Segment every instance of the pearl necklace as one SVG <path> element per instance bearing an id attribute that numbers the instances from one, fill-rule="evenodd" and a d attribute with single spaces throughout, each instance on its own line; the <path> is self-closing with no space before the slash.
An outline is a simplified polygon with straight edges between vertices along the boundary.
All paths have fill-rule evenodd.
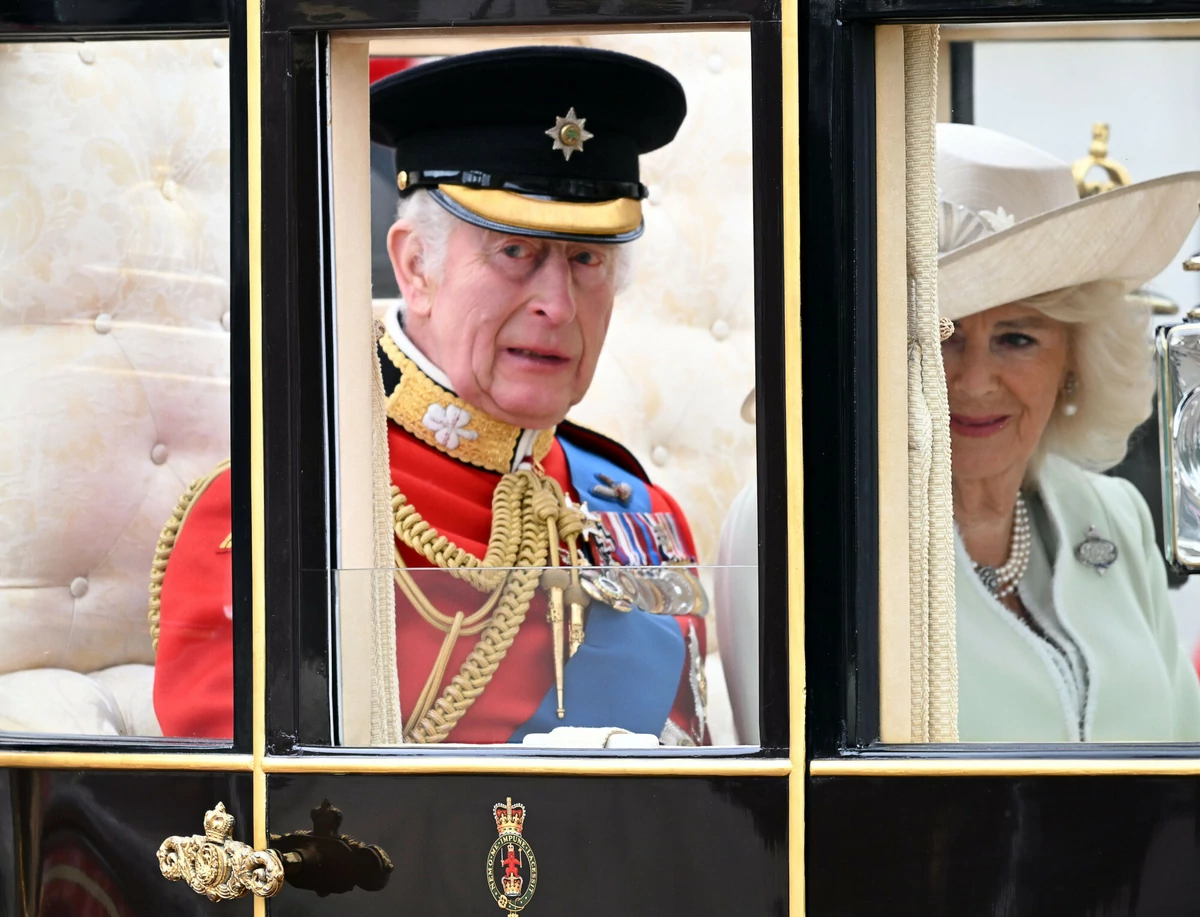
<path id="1" fill-rule="evenodd" d="M 1019 494 L 1015 506 L 1015 514 L 1008 559 L 1003 566 L 997 567 L 975 564 L 974 568 L 984 586 L 998 599 L 1003 599 L 1013 594 L 1027 570 L 1031 554 L 1032 535 L 1028 512 L 1023 496 Z"/>

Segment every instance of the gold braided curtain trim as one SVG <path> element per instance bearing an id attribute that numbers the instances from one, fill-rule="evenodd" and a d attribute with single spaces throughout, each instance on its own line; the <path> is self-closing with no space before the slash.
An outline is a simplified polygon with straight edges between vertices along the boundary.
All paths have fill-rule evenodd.
<path id="1" fill-rule="evenodd" d="M 371 653 L 370 741 L 372 745 L 396 745 L 402 741 L 403 724 L 399 686 L 395 609 L 395 591 L 390 573 L 395 551 L 394 523 L 391 502 L 391 483 L 386 413 L 387 395 L 384 390 L 376 341 L 389 340 L 380 322 L 375 322 L 371 341 L 367 342 L 375 369 L 371 395 L 372 420 L 373 562 L 371 589 L 372 612 Z"/>
<path id="2" fill-rule="evenodd" d="M 149 586 L 149 605 L 148 618 L 153 650 L 157 652 L 160 630 L 161 602 L 161 592 L 167 564 L 185 520 L 196 500 L 229 466 L 229 460 L 225 460 L 208 474 L 196 479 L 181 496 L 159 537 L 152 563 Z"/>
<path id="3" fill-rule="evenodd" d="M 957 740 L 957 673 L 951 473 L 948 404 L 941 353 L 941 337 L 937 298 L 937 250 L 938 218 L 935 167 L 935 134 L 938 37 L 938 26 L 908 26 L 904 28 L 905 65 L 906 242 L 909 286 L 909 467 L 910 645 L 912 665 L 912 740 L 949 743 Z"/>

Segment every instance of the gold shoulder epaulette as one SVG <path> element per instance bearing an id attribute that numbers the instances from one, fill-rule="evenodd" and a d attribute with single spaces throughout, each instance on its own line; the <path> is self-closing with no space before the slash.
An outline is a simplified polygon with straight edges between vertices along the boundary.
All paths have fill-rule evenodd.
<path id="1" fill-rule="evenodd" d="M 195 501 L 231 464 L 227 458 L 209 473 L 196 479 L 181 496 L 158 539 L 150 575 L 148 617 L 153 648 L 156 654 L 159 640 L 161 591 L 167 564 L 179 533 Z M 225 541 L 231 541 L 231 535 Z"/>

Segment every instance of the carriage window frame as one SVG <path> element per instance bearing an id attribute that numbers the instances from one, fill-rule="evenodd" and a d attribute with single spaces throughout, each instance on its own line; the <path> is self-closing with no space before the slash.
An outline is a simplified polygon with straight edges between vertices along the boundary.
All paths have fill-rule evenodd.
<path id="1" fill-rule="evenodd" d="M 286 558 L 268 543 L 268 592 L 292 596 L 297 614 L 269 601 L 267 675 L 269 685 L 293 684 L 291 692 L 270 693 L 267 708 L 267 756 L 389 757 L 423 755 L 616 758 L 631 752 L 523 748 L 519 746 L 455 746 L 447 749 L 336 744 L 335 685 L 341 674 L 325 663 L 336 623 L 331 614 L 330 579 L 312 586 L 315 566 L 337 575 L 329 559 L 337 556 L 338 452 L 330 419 L 337 407 L 332 348 L 339 332 L 334 304 L 340 294 L 339 248 L 332 244 L 339 216 L 335 189 L 368 182 L 367 171 L 347 178 L 337 166 L 338 138 L 328 125 L 345 116 L 331 72 L 343 48 L 381 38 L 438 42 L 450 34 L 431 26 L 398 30 L 395 22 L 368 22 L 358 28 L 303 28 L 297 12 L 264 4 L 264 139 L 278 129 L 285 142 L 264 145 L 264 309 L 270 308 L 271 290 L 284 291 L 294 304 L 286 320 L 282 301 L 274 314 L 287 322 L 292 369 L 264 365 L 269 392 L 284 375 L 300 390 L 290 393 L 300 435 L 267 429 L 267 466 L 280 454 L 284 480 L 268 480 L 267 504 L 296 506 L 289 525 L 293 545 Z M 797 613 L 795 561 L 788 562 L 789 517 L 795 527 L 800 494 L 789 497 L 787 440 L 765 434 L 764 418 L 773 419 L 775 432 L 799 423 L 799 404 L 786 405 L 784 374 L 785 255 L 783 241 L 783 146 L 775 134 L 754 130 L 754 232 L 773 241 L 755 244 L 756 358 L 760 565 L 791 572 L 765 585 L 760 573 L 760 645 L 771 648 L 760 656 L 761 746 L 646 750 L 645 757 L 695 758 L 697 766 L 717 758 L 785 760 L 791 752 L 788 734 L 795 694 L 788 682 L 789 652 L 789 630 Z M 766 112 L 781 105 L 783 91 L 778 10 L 765 5 L 751 13 L 717 11 L 706 20 L 650 9 L 641 22 L 576 24 L 554 29 L 479 24 L 470 35 L 518 39 L 551 34 L 727 29 L 750 31 L 754 104 Z M 272 228 L 273 204 L 292 217 L 276 236 Z M 320 263 L 324 269 L 300 282 L 296 276 L 304 263 Z M 275 96 L 270 74 L 287 72 L 287 85 Z M 356 116 L 365 120 L 367 100 L 364 81 Z M 764 334 L 766 309 L 779 334 Z M 773 618 L 762 620 L 765 607 L 780 609 Z M 320 371 L 296 372 L 300 361 Z M 765 484 L 777 495 L 772 501 L 762 495 Z M 300 247 L 316 257 L 310 262 L 296 251 Z M 277 168 L 281 181 L 270 180 Z"/>
<path id="2" fill-rule="evenodd" d="M 872 186 L 866 195 L 855 185 L 855 203 L 845 237 L 860 260 L 870 266 L 840 279 L 856 309 L 850 324 L 874 343 L 872 365 L 860 374 L 871 383 L 858 390 L 862 403 L 876 406 L 871 419 L 877 515 L 848 539 L 878 559 L 873 586 L 878 587 L 877 602 L 859 601 L 835 627 L 810 620 L 810 660 L 814 644 L 835 652 L 840 665 L 821 673 L 821 686 L 837 698 L 829 707 L 840 713 L 810 716 L 810 772 L 813 776 L 867 774 L 1001 774 L 1076 772 L 1081 759 L 1097 772 L 1188 772 L 1185 759 L 1196 757 L 1196 744 L 1177 743 L 912 743 L 909 722 L 907 495 L 906 454 L 907 430 L 903 400 L 905 379 L 904 119 L 895 115 L 897 99 L 903 112 L 903 25 L 941 24 L 937 97 L 939 122 L 971 102 L 962 74 L 971 64 L 969 41 L 1003 41 L 1200 38 L 1200 17 L 1178 4 L 1166 5 L 1151 18 L 1128 7 L 1104 9 L 1095 3 L 1061 0 L 1024 15 L 1011 9 L 991 11 L 953 2 L 844 0 L 839 41 L 848 56 L 831 78 L 846 94 L 830 103 L 809 103 L 850 125 L 826 175 L 846 194 L 849 175 L 869 174 Z M 811 256 L 806 258 L 806 289 L 815 280 Z M 810 113 L 810 123 L 823 117 L 817 109 Z"/>

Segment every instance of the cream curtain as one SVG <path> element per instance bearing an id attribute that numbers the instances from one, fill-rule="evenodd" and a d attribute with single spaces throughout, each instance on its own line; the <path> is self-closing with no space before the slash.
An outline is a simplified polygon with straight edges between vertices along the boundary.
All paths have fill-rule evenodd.
<path id="1" fill-rule="evenodd" d="M 909 543 L 910 586 L 911 737 L 914 742 L 957 742 L 957 672 L 950 449 L 947 398 L 941 353 L 937 296 L 937 257 L 938 211 L 935 172 L 935 132 L 938 44 L 938 26 L 909 26 L 904 29 L 906 196 L 906 236 L 908 299 Z"/>

